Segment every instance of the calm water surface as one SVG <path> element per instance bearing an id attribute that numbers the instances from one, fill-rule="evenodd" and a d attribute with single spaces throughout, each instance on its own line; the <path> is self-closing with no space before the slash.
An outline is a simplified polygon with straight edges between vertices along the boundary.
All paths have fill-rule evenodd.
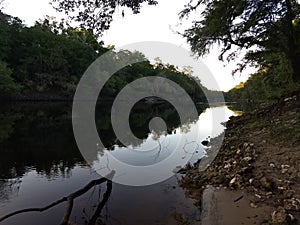
<path id="1" fill-rule="evenodd" d="M 101 178 L 96 171 L 103 163 L 103 158 L 108 151 L 115 157 L 126 163 L 139 166 L 154 164 L 163 160 L 171 154 L 179 139 L 185 140 L 185 155 L 177 156 L 182 159 L 187 158 L 192 163 L 205 155 L 205 148 L 200 143 L 209 136 L 213 137 L 224 131 L 224 126 L 220 124 L 235 114 L 225 106 L 210 108 L 199 106 L 199 117 L 192 119 L 189 123 L 181 124 L 176 112 L 168 104 L 150 105 L 138 104 L 132 111 L 130 122 L 132 131 L 142 141 L 126 146 L 122 145 L 115 136 L 110 121 L 109 106 L 101 105 L 97 107 L 96 121 L 99 134 L 106 148 L 99 150 L 99 156 L 94 165 L 87 165 L 76 145 L 73 135 L 71 120 L 71 106 L 66 106 L 62 104 L 43 104 L 25 105 L 19 104 L 2 107 L 0 113 L 0 217 L 19 209 L 45 206 L 85 186 L 89 181 Z M 140 224 L 153 225 L 183 224 L 183 221 L 188 221 L 192 224 L 199 224 L 200 212 L 193 204 L 193 200 L 186 198 L 184 191 L 179 186 L 177 180 L 179 176 L 174 171 L 174 175 L 167 180 L 153 185 L 141 187 L 134 187 L 113 183 L 111 193 L 107 191 L 106 182 L 92 188 L 86 193 L 75 200 L 70 220 L 77 224 L 87 224 L 102 200 L 105 193 L 109 195 L 109 199 L 101 211 L 95 224 L 130 225 Z M 0 223 L 0 225 L 22 225 L 59 224 L 64 214 L 67 204 L 63 203 L 42 212 L 30 212 L 14 216 Z M 151 119 L 157 116 L 163 118 L 168 126 L 166 131 L 149 131 L 148 124 Z M 223 114 L 223 118 L 212 120 L 212 113 Z M 197 141 L 190 140 L 194 133 L 198 133 Z M 174 169 L 179 166 L 174 163 Z"/>

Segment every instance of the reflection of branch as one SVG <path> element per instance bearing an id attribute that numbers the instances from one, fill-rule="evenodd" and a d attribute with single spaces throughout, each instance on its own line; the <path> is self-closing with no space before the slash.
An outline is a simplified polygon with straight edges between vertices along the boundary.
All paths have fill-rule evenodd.
<path id="1" fill-rule="evenodd" d="M 109 179 L 107 182 L 107 188 L 105 193 L 104 193 L 102 201 L 101 201 L 96 210 L 94 214 L 90 220 L 88 224 L 88 225 L 92 225 L 96 224 L 96 221 L 100 214 L 102 210 L 109 198 L 112 191 L 112 183 Z"/>
<path id="2" fill-rule="evenodd" d="M 71 195 L 67 197 L 68 206 L 66 211 L 60 224 L 63 225 L 67 225 L 69 221 L 69 218 L 71 214 L 73 207 L 74 197 Z"/>
<path id="3" fill-rule="evenodd" d="M 170 140 L 168 144 L 168 145 L 164 146 L 162 146 L 162 143 L 158 140 L 160 139 L 157 140 L 159 144 L 159 149 L 155 157 L 155 161 L 159 158 L 162 150 L 165 149 L 169 150 L 168 147 L 169 146 L 170 142 Z"/>
<path id="4" fill-rule="evenodd" d="M 159 145 L 159 149 L 157 154 L 155 158 L 155 161 L 158 159 L 162 150 L 162 147 L 160 142 L 159 139 L 157 140 Z"/>
<path id="5" fill-rule="evenodd" d="M 5 220 L 13 216 L 24 213 L 29 212 L 42 212 L 47 210 L 53 207 L 66 201 L 68 202 L 68 206 L 66 211 L 60 224 L 61 225 L 67 225 L 69 221 L 69 218 L 72 212 L 74 199 L 84 194 L 88 191 L 93 187 L 102 183 L 107 182 L 107 190 L 105 194 L 104 195 L 104 199 L 101 201 L 92 219 L 96 216 L 95 215 L 99 215 L 103 207 L 107 201 L 111 192 L 112 186 L 112 182 L 108 179 L 112 179 L 115 173 L 115 171 L 113 171 L 110 173 L 105 177 L 95 180 L 90 181 L 86 186 L 79 190 L 48 205 L 44 207 L 40 208 L 29 208 L 21 210 L 16 211 L 12 213 L 6 215 L 1 218 L 0 217 L 0 222 Z M 93 223 L 88 223 L 91 225 L 91 224 L 95 224 L 95 222 Z"/>
<path id="6" fill-rule="evenodd" d="M 201 148 L 199 147 L 201 146 L 197 143 L 199 142 L 194 141 L 188 142 L 188 140 L 185 140 L 185 144 L 184 145 L 183 150 L 186 154 L 193 155 L 190 157 L 192 157 L 197 153 L 197 149 Z M 195 143 L 196 145 L 196 147 L 194 151 L 192 152 L 190 152 L 186 149 L 187 145 L 192 144 Z"/>

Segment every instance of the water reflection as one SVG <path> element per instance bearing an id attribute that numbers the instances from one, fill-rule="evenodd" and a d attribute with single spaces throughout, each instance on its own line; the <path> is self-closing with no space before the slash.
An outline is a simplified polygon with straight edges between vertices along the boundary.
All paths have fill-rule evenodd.
<path id="1" fill-rule="evenodd" d="M 73 135 L 71 121 L 71 106 L 60 104 L 48 105 L 50 104 L 29 106 L 17 105 L 1 108 L 0 117 L 0 212 L 1 216 L 19 209 L 31 207 L 42 207 L 83 187 L 92 180 L 100 178 L 98 174 L 85 162 L 77 148 Z M 195 161 L 205 154 L 205 150 L 200 142 L 208 136 L 215 136 L 224 130 L 223 119 L 211 121 L 212 115 L 225 109 L 227 118 L 233 113 L 225 107 L 208 109 L 202 113 L 205 107 L 199 107 L 199 119 L 187 124 L 181 125 L 176 111 L 165 105 L 154 107 L 150 105 L 136 105 L 131 116 L 131 127 L 133 131 L 143 142 L 133 143 L 128 148 L 121 144 L 116 138 L 110 124 L 110 116 L 105 105 L 98 105 L 96 121 L 99 134 L 106 135 L 101 139 L 105 141 L 105 149 L 100 149 L 105 154 L 108 150 L 116 157 L 134 165 L 146 165 L 162 161 L 171 154 L 174 146 L 179 138 L 191 136 L 194 130 L 200 128 L 199 142 L 193 142 L 186 139 L 182 139 L 185 146 L 182 151 L 186 154 L 178 155 L 180 160 L 184 157 L 193 156 L 191 160 Z M 172 176 L 169 180 L 146 187 L 130 187 L 117 184 L 113 184 L 109 199 L 100 211 L 97 221 L 101 224 L 179 224 L 183 217 L 191 223 L 197 224 L 199 213 L 192 200 L 186 199 L 184 191 L 178 187 L 176 176 Z M 100 204 L 106 189 L 104 183 L 96 186 L 76 200 L 70 219 L 78 224 L 87 224 Z M 4 225 L 31 224 L 60 224 L 62 218 L 66 209 L 66 205 L 60 205 L 40 213 L 31 213 L 14 216 L 0 223 Z M 163 117 L 168 127 L 166 131 L 156 130 L 149 131 L 148 122 L 155 116 Z M 179 165 L 174 164 L 173 168 Z M 197 149 L 193 153 L 192 149 Z"/>
<path id="2" fill-rule="evenodd" d="M 0 182 L 0 201 L 6 203 L 4 202 L 8 202 L 11 197 L 16 197 L 18 194 L 20 188 L 21 182 L 22 181 L 18 178 L 19 179 L 7 179 L 9 180 L 1 179 Z"/>
<path id="3" fill-rule="evenodd" d="M 98 155 L 98 160 L 94 160 L 93 168 L 102 175 L 108 173 L 112 170 L 116 170 L 116 178 L 114 181 L 122 184 L 135 186 L 156 184 L 172 176 L 177 168 L 182 168 L 189 162 L 194 162 L 205 155 L 205 151 L 204 147 L 200 142 L 208 136 L 214 137 L 223 133 L 224 127 L 221 123 L 227 121 L 232 112 L 225 107 L 216 107 L 204 111 L 197 120 L 184 124 L 180 125 L 176 128 L 170 131 L 161 132 L 159 136 L 155 131 L 149 132 L 142 143 L 137 146 L 132 145 L 124 147 L 116 145 L 110 150 L 106 150 Z"/>
<path id="4" fill-rule="evenodd" d="M 5 125 L 0 130 L 7 132 L 2 136 L 0 144 L 0 152 L 1 156 L 0 163 L 0 171 L 2 179 L 16 178 L 22 176 L 33 168 L 38 172 L 50 176 L 48 177 L 69 173 L 66 168 L 72 168 L 79 163 L 85 163 L 75 144 L 72 132 L 72 128 L 70 122 L 70 113 L 66 106 L 58 109 L 43 104 L 40 108 L 26 108 L 16 105 L 16 109 L 8 108 L 6 112 L 1 112 L 1 125 Z M 6 126 L 11 129 L 5 130 Z M 22 110 L 18 110 L 19 106 Z"/>
<path id="5" fill-rule="evenodd" d="M 233 111 L 239 115 L 243 113 L 244 112 L 252 112 L 258 109 L 259 109 L 259 104 L 254 103 L 250 103 L 240 102 L 238 103 L 227 103 L 228 108 Z"/>

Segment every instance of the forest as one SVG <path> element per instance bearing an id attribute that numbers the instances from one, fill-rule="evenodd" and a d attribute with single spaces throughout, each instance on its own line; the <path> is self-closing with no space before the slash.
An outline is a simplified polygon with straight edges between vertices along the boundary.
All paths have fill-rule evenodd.
<path id="1" fill-rule="evenodd" d="M 35 26 L 29 27 L 25 26 L 20 19 L 1 13 L 0 16 L 0 39 L 2 40 L 0 44 L 0 77 L 0 99 L 13 100 L 32 100 L 36 101 L 41 100 L 72 100 L 77 85 L 81 77 L 90 64 L 100 56 L 107 51 L 112 50 L 113 46 L 105 48 L 95 33 L 90 29 L 72 27 L 63 20 L 58 22 L 48 17 L 44 21 L 36 22 Z M 202 85 L 200 80 L 187 72 L 181 71 L 173 65 L 167 64 L 163 64 L 157 57 L 157 62 L 153 64 L 141 53 L 122 50 L 116 54 L 120 55 L 125 54 L 129 57 L 135 57 L 142 61 L 119 71 L 110 78 L 101 93 L 107 99 L 115 97 L 122 88 L 136 79 L 149 76 L 158 76 L 165 77 L 179 84 L 196 102 L 206 102 L 203 90 L 208 90 Z"/>

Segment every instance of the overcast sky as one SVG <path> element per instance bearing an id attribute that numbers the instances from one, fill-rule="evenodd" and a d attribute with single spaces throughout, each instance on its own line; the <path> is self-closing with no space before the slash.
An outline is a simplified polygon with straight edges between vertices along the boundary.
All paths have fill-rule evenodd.
<path id="1" fill-rule="evenodd" d="M 158 41 L 170 43 L 184 48 L 188 50 L 189 47 L 185 40 L 179 35 L 174 33 L 174 30 L 178 31 L 182 31 L 190 26 L 192 18 L 188 21 L 184 21 L 182 25 L 178 25 L 180 22 L 177 14 L 184 8 L 182 7 L 190 0 L 158 0 L 159 4 L 156 6 L 150 6 L 146 5 L 142 9 L 140 14 L 134 15 L 129 10 L 125 10 L 125 14 L 124 18 L 121 16 L 123 8 L 117 8 L 110 30 L 104 32 L 103 38 L 105 45 L 112 44 L 118 47 L 136 42 L 151 41 Z M 206 57 L 199 59 L 205 63 L 217 81 L 219 87 L 210 82 L 211 77 L 206 74 L 196 74 L 205 86 L 212 89 L 228 90 L 242 81 L 245 81 L 251 70 L 246 71 L 242 76 L 238 75 L 232 77 L 231 72 L 235 67 L 235 63 L 231 63 L 226 65 L 218 60 L 218 51 L 217 48 Z M 4 4 L 4 12 L 11 15 L 20 17 L 27 25 L 33 25 L 36 20 L 43 19 L 45 15 L 61 17 L 52 8 L 49 4 L 49 0 L 6 0 Z M 200 10 L 196 13 L 199 14 Z"/>

